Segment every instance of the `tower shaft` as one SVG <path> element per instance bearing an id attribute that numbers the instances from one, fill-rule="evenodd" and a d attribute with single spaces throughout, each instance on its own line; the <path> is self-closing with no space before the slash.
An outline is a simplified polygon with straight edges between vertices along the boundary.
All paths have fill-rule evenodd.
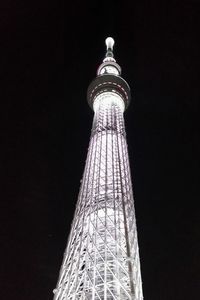
<path id="1" fill-rule="evenodd" d="M 94 116 L 93 124 L 87 158 L 74 217 L 62 266 L 60 272 L 60 276 L 55 293 L 54 300 L 130 300 L 143 300 L 142 289 L 136 225 L 132 187 L 126 140 L 123 112 L 125 107 L 125 103 L 123 97 L 114 89 L 108 89 L 96 95 L 93 100 Z"/>

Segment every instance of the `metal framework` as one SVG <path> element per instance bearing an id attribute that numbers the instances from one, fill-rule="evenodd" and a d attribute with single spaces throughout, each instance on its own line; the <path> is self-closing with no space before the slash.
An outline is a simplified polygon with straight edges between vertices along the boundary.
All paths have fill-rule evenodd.
<path id="1" fill-rule="evenodd" d="M 88 99 L 94 110 L 94 119 L 86 163 L 75 213 L 67 246 L 56 289 L 54 291 L 54 300 L 135 300 L 143 300 L 136 225 L 133 196 L 129 163 L 124 122 L 123 113 L 130 97 L 128 85 L 119 84 L 120 67 L 116 64 L 117 75 L 110 68 L 110 73 L 103 74 L 102 68 L 99 68 L 97 77 L 91 84 L 88 90 Z M 103 69 L 110 65 L 115 66 L 115 62 L 110 44 L 112 40 L 107 41 L 107 54 L 103 64 Z"/>

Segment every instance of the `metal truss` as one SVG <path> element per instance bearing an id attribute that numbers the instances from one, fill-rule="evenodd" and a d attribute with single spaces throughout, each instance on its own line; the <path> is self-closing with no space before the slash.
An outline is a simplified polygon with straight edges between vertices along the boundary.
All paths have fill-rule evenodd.
<path id="1" fill-rule="evenodd" d="M 62 266 L 60 271 L 60 275 L 57 287 L 54 291 L 54 300 L 143 300 L 136 225 L 133 196 L 129 163 L 127 148 L 123 115 L 124 105 L 123 99 L 117 94 L 113 92 L 104 92 L 96 97 L 93 107 L 95 112 L 91 136 L 85 168 L 75 213 Z"/>

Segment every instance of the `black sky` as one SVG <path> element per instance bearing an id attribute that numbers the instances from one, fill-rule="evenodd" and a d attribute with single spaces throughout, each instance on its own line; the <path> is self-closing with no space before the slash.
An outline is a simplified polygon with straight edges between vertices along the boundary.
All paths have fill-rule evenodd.
<path id="1" fill-rule="evenodd" d="M 199 300 L 200 272 L 200 228 L 198 204 L 199 198 L 198 170 L 199 148 L 198 124 L 199 120 L 198 104 L 200 93 L 198 72 L 199 68 L 199 30 L 200 3 L 194 0 L 170 1 L 164 4 L 141 0 L 119 3 L 115 1 L 74 1 L 70 4 L 56 1 L 42 1 L 24 2 L 5 1 L 0 10 L 1 53 L 0 57 L 1 101 L 1 181 L 2 185 L 0 198 L 1 226 L 1 266 L 0 270 L 1 299 L 10 300 L 52 300 L 52 291 L 56 284 L 77 197 L 88 146 L 93 114 L 86 101 L 86 93 L 88 85 L 95 76 L 97 67 L 101 62 L 105 52 L 104 39 L 111 34 L 116 40 L 115 56 L 132 91 L 132 103 L 125 114 L 127 137 L 133 181 L 143 281 L 144 294 L 145 300 Z"/>

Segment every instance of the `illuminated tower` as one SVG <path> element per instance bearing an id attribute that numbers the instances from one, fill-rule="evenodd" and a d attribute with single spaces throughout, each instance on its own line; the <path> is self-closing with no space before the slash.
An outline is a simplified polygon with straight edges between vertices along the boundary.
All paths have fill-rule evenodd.
<path id="1" fill-rule="evenodd" d="M 97 76 L 89 86 L 87 95 L 89 104 L 94 111 L 94 118 L 86 163 L 75 213 L 62 266 L 61 267 L 59 279 L 55 291 L 54 300 L 143 300 L 139 256 L 136 225 L 133 196 L 129 163 L 124 122 L 123 113 L 130 101 L 130 89 L 125 80 L 120 76 L 121 69 L 114 59 L 113 52 L 114 39 L 106 38 L 107 53 L 97 72 Z"/>

